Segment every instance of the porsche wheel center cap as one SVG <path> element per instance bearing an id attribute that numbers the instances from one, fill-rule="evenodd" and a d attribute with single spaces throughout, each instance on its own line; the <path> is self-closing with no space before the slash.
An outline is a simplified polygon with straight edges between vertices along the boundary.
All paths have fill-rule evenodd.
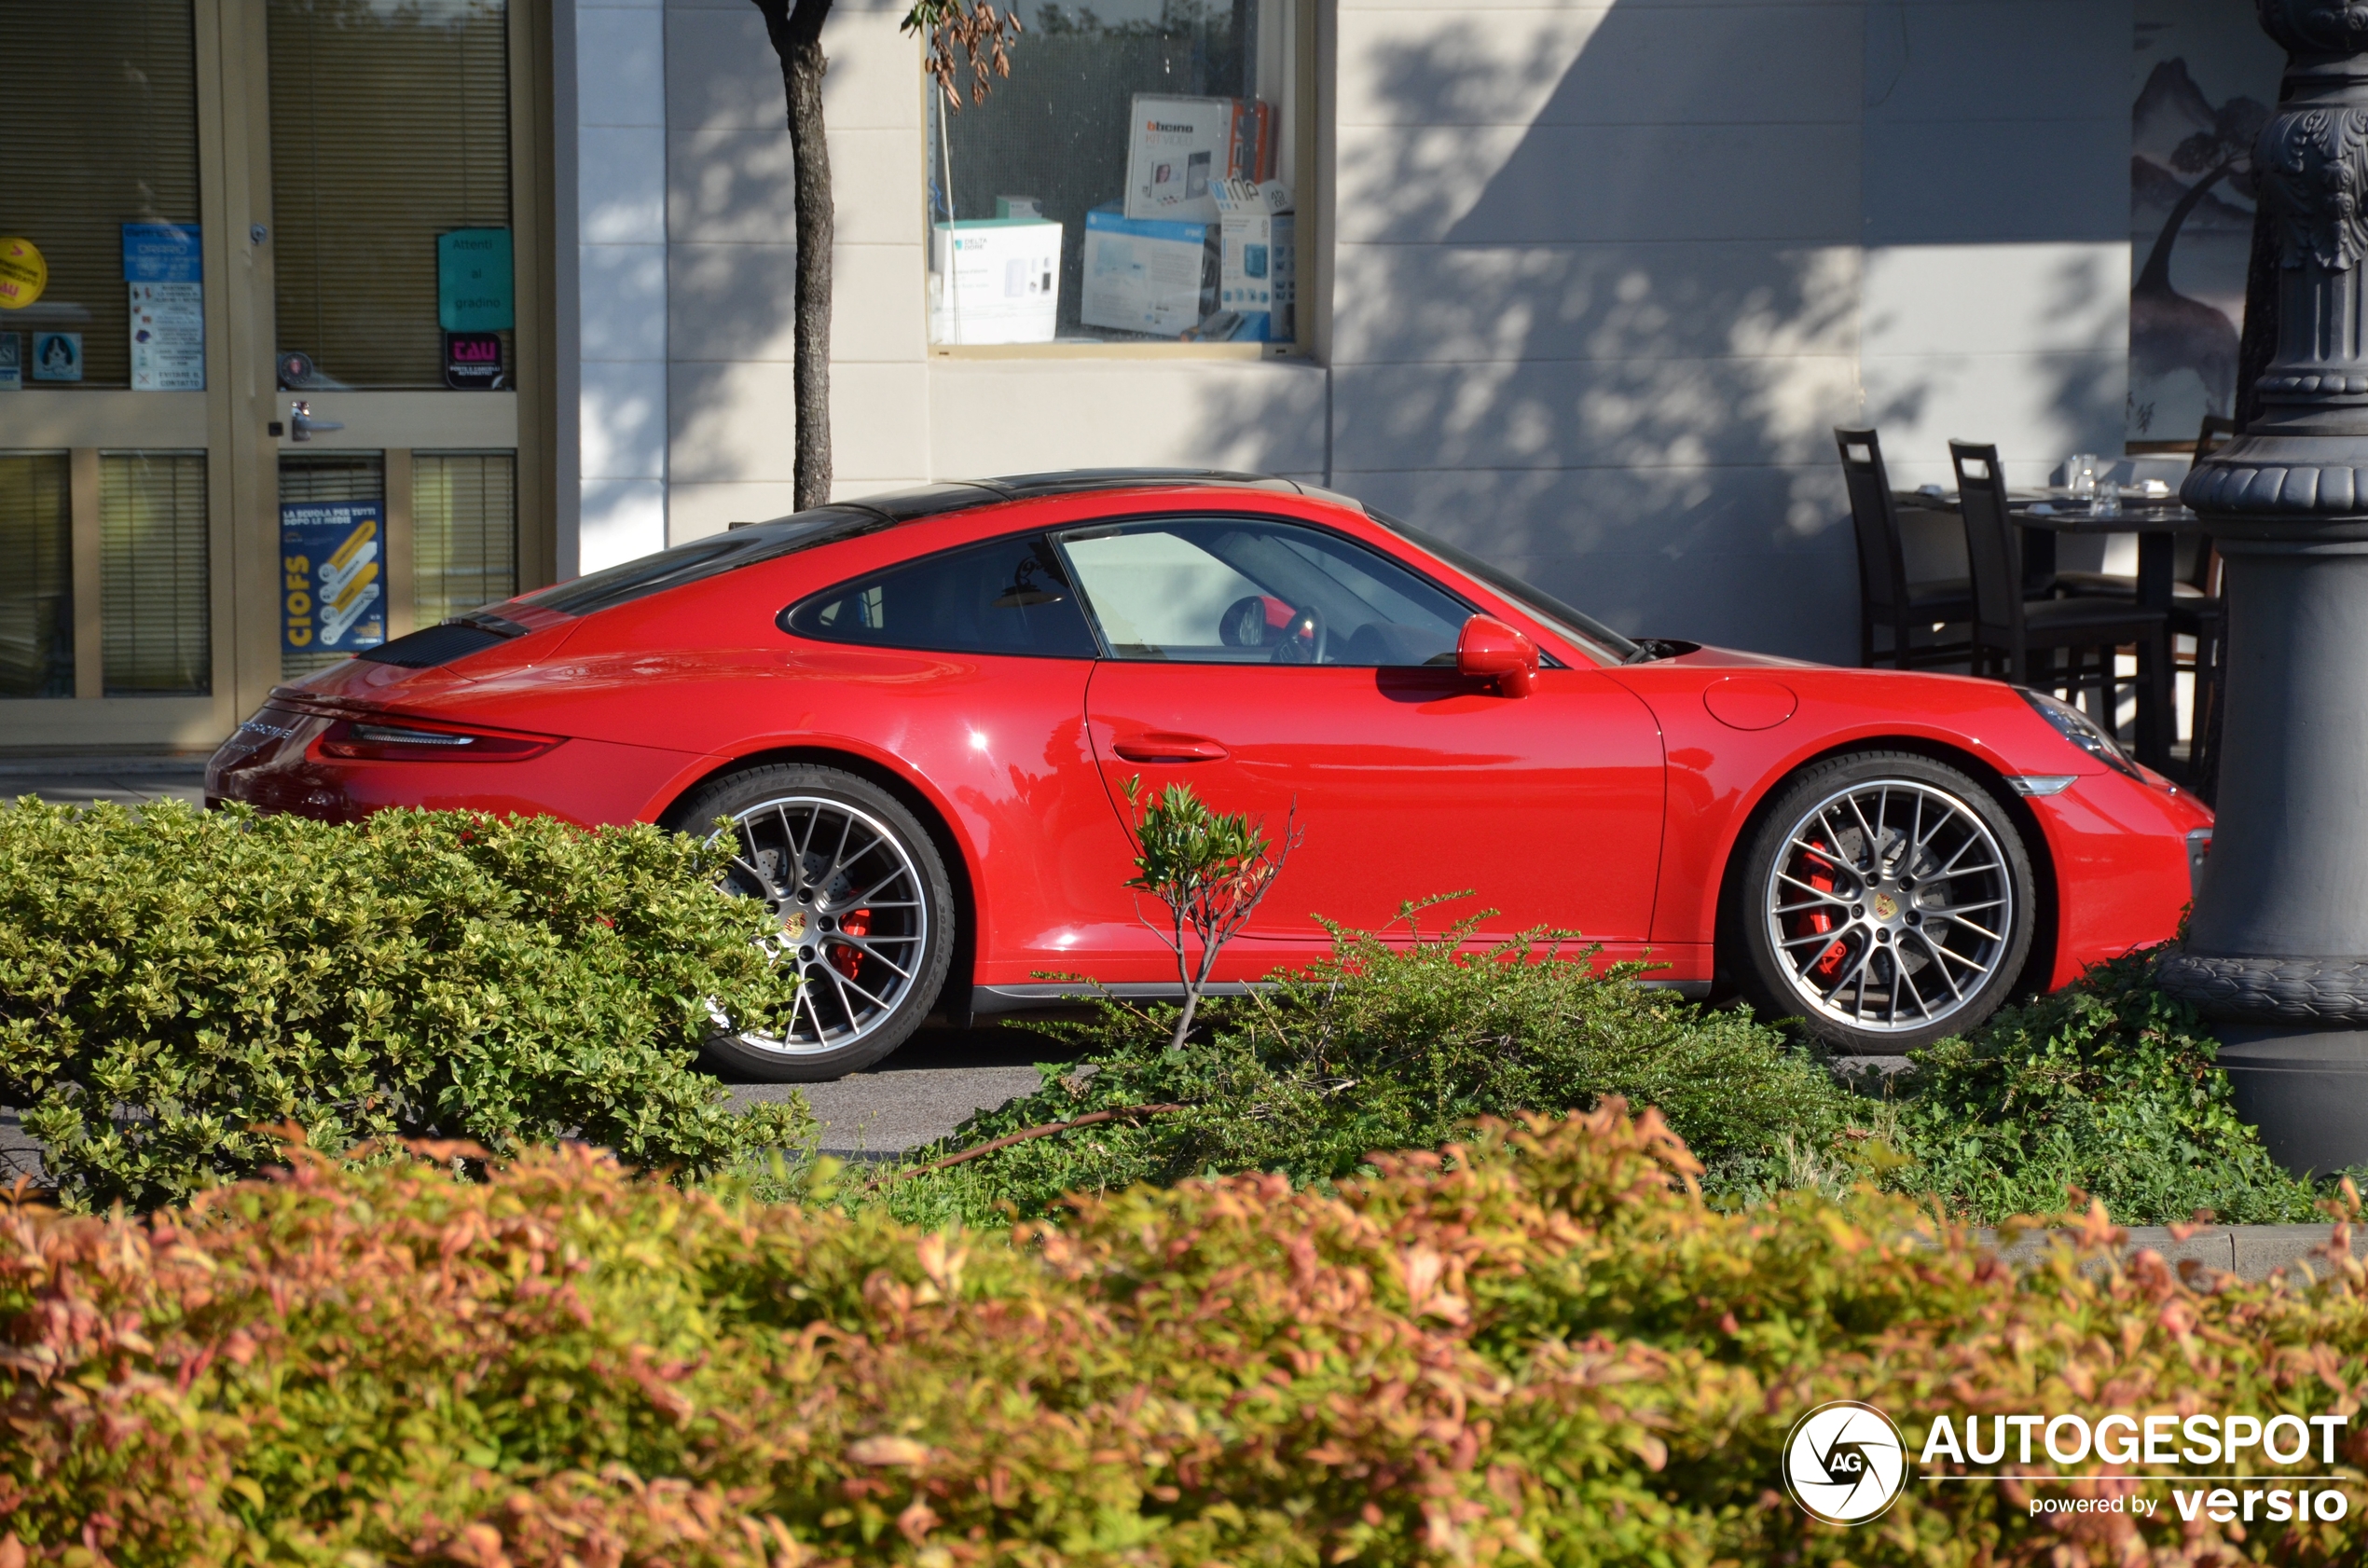
<path id="1" fill-rule="evenodd" d="M 786 936 L 793 942 L 803 941 L 808 923 L 807 913 L 802 909 L 792 908 L 783 912 L 781 919 L 782 928 Z"/>
<path id="2" fill-rule="evenodd" d="M 1890 893 L 1878 893 L 1873 901 L 1874 914 L 1879 920 L 1888 922 L 1897 917 L 1899 911 L 1898 903 Z"/>

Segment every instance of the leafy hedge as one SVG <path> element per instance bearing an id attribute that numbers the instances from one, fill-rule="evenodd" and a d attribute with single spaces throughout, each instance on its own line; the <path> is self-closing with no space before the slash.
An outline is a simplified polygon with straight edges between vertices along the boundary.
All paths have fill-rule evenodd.
<path id="1" fill-rule="evenodd" d="M 1379 1175 L 1322 1195 L 1262 1175 L 1083 1201 L 1065 1226 L 942 1232 L 641 1182 L 583 1148 L 535 1151 L 472 1184 L 426 1161 L 355 1170 L 304 1153 L 288 1179 L 224 1188 L 144 1219 L 0 1211 L 0 1563 L 810 1565 L 1532 1563 L 1565 1565 L 1919 1564 L 1926 1568 L 2361 1561 L 2364 1520 L 2244 1526 L 2159 1512 L 2031 1515 L 2023 1485 L 1914 1485 L 1879 1523 L 1846 1531 L 1810 1524 L 1777 1491 L 1779 1446 L 1798 1412 L 1838 1396 L 1867 1400 L 1899 1419 L 1913 1447 L 1941 1411 L 2352 1412 L 2368 1380 L 2368 1278 L 2338 1236 L 2323 1284 L 2188 1289 L 2151 1253 L 2122 1269 L 2060 1253 L 2031 1272 L 2008 1270 L 1903 1199 L 1795 1193 L 1741 1214 L 1712 1209 L 1692 1190 L 1693 1161 L 1652 1112 L 1485 1127 L 1467 1149 L 1383 1158 Z M 2133 1486 L 2092 1459 L 2066 1492 L 2110 1497 Z M 2358 1498 L 2368 1427 L 2351 1424 L 2336 1465 Z"/>
<path id="2" fill-rule="evenodd" d="M 2312 1220 L 2324 1190 L 2286 1175 L 2234 1108 L 2229 1080 L 2214 1062 L 2216 1044 L 2191 1005 L 2164 995 L 2153 982 L 2158 949 L 2098 965 L 2070 987 L 2003 1009 L 1969 1039 L 1948 1039 L 1919 1053 L 1894 1134 L 1914 1163 L 1893 1177 L 1900 1186 L 1939 1193 L 1958 1210 L 1991 1221 L 2060 1207 L 2069 1188 L 2097 1197 L 2124 1223 L 2182 1222 L 2201 1209 L 2225 1223 L 2277 1223 Z"/>
<path id="3" fill-rule="evenodd" d="M 1931 1196 L 1957 1217 L 1992 1224 L 2096 1196 L 2121 1223 L 2186 1222 L 2200 1209 L 2227 1223 L 2310 1221 L 2333 1187 L 2287 1176 L 2237 1113 L 2210 1037 L 2192 1009 L 2155 988 L 2153 952 L 2101 964 L 2067 989 L 2005 1008 L 1975 1035 L 1913 1053 L 1913 1071 L 1854 1093 L 1835 1083 L 1825 1059 L 1740 1011 L 1708 1009 L 1631 984 L 1632 965 L 1604 973 L 1522 941 L 1481 956 L 1459 950 L 1462 926 L 1406 947 L 1341 929 L 1329 957 L 1259 996 L 1206 1003 L 1205 1034 L 1180 1052 L 1166 1050 L 1169 1010 L 1104 1006 L 1096 1022 L 1067 1030 L 1086 1047 L 1081 1062 L 1044 1067 L 1040 1090 L 975 1117 L 911 1161 L 924 1166 L 1039 1126 L 1100 1116 L 1102 1121 L 859 1192 L 916 1223 L 990 1222 L 1008 1208 L 1026 1217 L 1053 1212 L 1065 1194 L 1257 1169 L 1318 1184 L 1354 1175 L 1370 1149 L 1439 1147 L 1475 1118 L 1591 1107 L 1611 1094 L 1656 1107 L 1705 1162 L 1705 1190 L 1730 1204 L 1804 1186 L 1835 1194 L 1870 1177 L 1899 1192 Z"/>
<path id="4" fill-rule="evenodd" d="M 278 1143 L 257 1124 L 295 1123 L 321 1151 L 400 1135 L 468 1137 L 499 1150 L 572 1135 L 603 1144 L 639 1163 L 713 1170 L 754 1150 L 801 1139 L 810 1123 L 800 1103 L 735 1117 L 715 1082 L 692 1069 L 709 999 L 750 1021 L 777 1016 L 788 1000 L 787 977 L 753 943 L 769 927 L 763 908 L 716 892 L 711 849 L 650 827 L 586 832 L 544 818 L 502 819 L 468 813 L 387 812 L 348 828 L 233 808 L 207 815 L 173 804 L 74 810 L 28 800 L 0 809 L 0 1103 L 17 1106 L 71 1204 L 165 1203 L 278 1159 Z"/>
<path id="5" fill-rule="evenodd" d="M 1601 975 L 1568 952 L 1522 939 L 1481 954 L 1464 950 L 1472 921 L 1396 946 L 1368 933 L 1335 928 L 1333 952 L 1302 972 L 1277 971 L 1261 994 L 1205 1001 L 1198 1036 L 1183 1049 L 1167 1049 L 1174 1009 L 1104 1004 L 1093 1023 L 1051 1026 L 1087 1045 L 1082 1066 L 1046 1068 L 1040 1090 L 974 1117 L 914 1160 L 934 1161 L 1034 1126 L 1148 1106 L 1183 1107 L 1150 1115 L 1115 1117 L 1070 1134 L 1016 1144 L 980 1161 L 888 1186 L 885 1197 L 907 1220 L 988 1222 L 1008 1204 L 1025 1217 L 1048 1213 L 1068 1193 L 1247 1170 L 1279 1172 L 1304 1185 L 1353 1176 L 1374 1149 L 1439 1147 L 1477 1118 L 1590 1107 L 1610 1094 L 1654 1107 L 1709 1165 L 1712 1190 L 1733 1198 L 1768 1192 L 1792 1177 L 1789 1151 L 1830 1146 L 1883 1110 L 1838 1086 L 1821 1059 L 1740 1011 L 1713 1011 L 1631 983 L 1643 966 L 1624 965 Z"/>

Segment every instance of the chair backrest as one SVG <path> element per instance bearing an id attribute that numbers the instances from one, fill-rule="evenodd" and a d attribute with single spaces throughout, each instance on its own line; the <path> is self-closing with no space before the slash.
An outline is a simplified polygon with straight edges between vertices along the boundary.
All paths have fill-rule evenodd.
<path id="1" fill-rule="evenodd" d="M 1834 432 L 1843 465 L 1858 551 L 1865 613 L 1881 620 L 1894 620 L 1904 612 L 1906 599 L 1905 574 L 1896 509 L 1875 429 L 1836 428 Z"/>
<path id="2" fill-rule="evenodd" d="M 2023 590 L 2017 537 L 2008 511 L 2006 486 L 1995 446 L 1951 441 L 1949 451 L 1958 484 L 1976 623 L 1984 636 L 2019 640 L 2023 612 Z"/>
<path id="3" fill-rule="evenodd" d="M 2208 414 L 2203 417 L 2194 449 L 2196 458 L 2201 458 L 2227 444 L 2237 433 L 2237 422 L 2232 419 Z"/>

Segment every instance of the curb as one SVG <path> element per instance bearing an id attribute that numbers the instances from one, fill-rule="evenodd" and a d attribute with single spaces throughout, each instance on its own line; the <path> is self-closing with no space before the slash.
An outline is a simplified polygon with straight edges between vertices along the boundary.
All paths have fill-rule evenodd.
<path id="1" fill-rule="evenodd" d="M 2144 1249 L 2157 1252 L 2175 1268 L 2189 1258 L 2210 1270 L 2231 1273 L 2249 1282 L 2259 1283 L 2306 1259 L 2332 1239 L 2331 1224 L 2210 1227 L 2195 1231 L 2184 1241 L 2174 1240 L 2168 1227 L 2129 1227 L 2116 1256 L 2126 1259 Z M 1996 1231 L 1986 1229 L 1978 1232 L 1984 1244 L 2012 1264 L 2034 1264 L 2058 1239 L 2070 1239 L 2072 1232 L 2060 1230 L 2024 1233 L 2011 1247 L 1996 1248 Z M 2355 1225 L 2349 1245 L 2353 1257 L 2368 1261 L 2368 1226 Z M 2313 1259 L 2309 1264 L 2315 1272 L 2323 1272 L 2323 1261 Z"/>

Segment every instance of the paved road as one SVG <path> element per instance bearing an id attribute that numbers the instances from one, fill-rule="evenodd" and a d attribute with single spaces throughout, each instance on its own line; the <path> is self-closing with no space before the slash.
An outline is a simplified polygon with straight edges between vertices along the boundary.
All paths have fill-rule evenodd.
<path id="1" fill-rule="evenodd" d="M 203 759 L 136 758 L 109 759 L 60 757 L 0 761 L 0 803 L 29 794 L 56 803 L 85 804 L 98 800 L 133 805 L 158 799 L 177 799 L 195 805 L 202 804 Z"/>
<path id="2" fill-rule="evenodd" d="M 1010 1025 L 967 1031 L 925 1031 L 879 1066 L 833 1082 L 799 1086 L 823 1127 L 822 1148 L 840 1156 L 874 1157 L 894 1154 L 943 1136 L 969 1116 L 1035 1090 L 1040 1081 L 1035 1064 L 1073 1061 L 1075 1052 L 1049 1036 L 1026 1028 Z M 735 1083 L 734 1098 L 743 1104 L 783 1098 L 792 1086 Z"/>

